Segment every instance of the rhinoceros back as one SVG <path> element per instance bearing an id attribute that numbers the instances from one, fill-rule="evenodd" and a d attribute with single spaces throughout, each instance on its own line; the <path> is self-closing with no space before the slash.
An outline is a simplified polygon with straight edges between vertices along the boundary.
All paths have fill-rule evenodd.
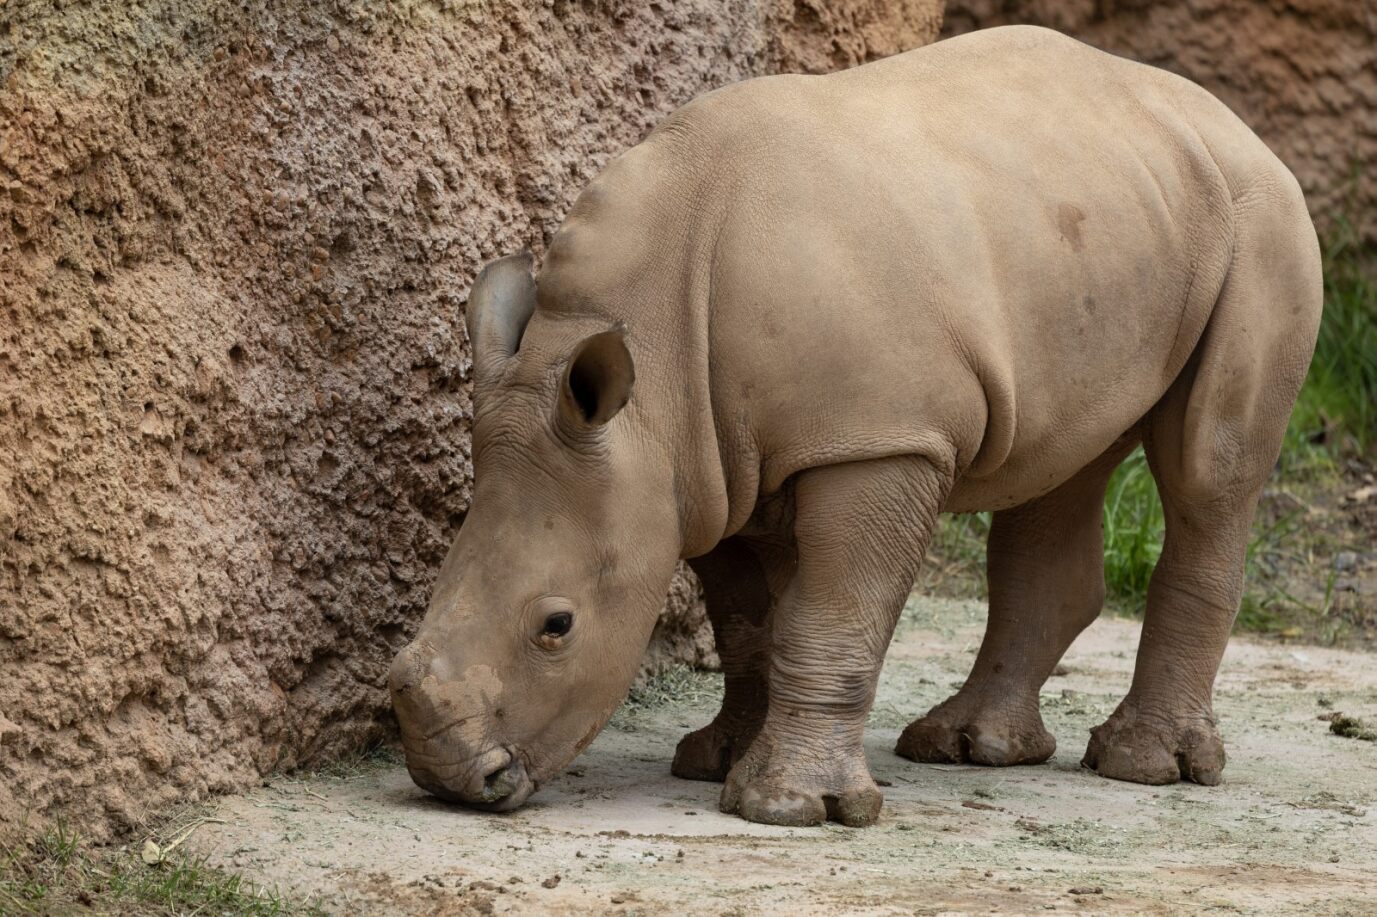
<path id="1" fill-rule="evenodd" d="M 704 164 L 692 195 L 712 217 L 710 250 L 695 253 L 706 271 L 712 401 L 725 453 L 761 470 L 760 490 L 768 492 L 802 468 L 917 451 L 952 462 L 960 475 L 950 508 L 1000 508 L 1048 491 L 1105 450 L 1159 401 L 1195 350 L 1229 268 L 1237 197 L 1256 173 L 1290 175 L 1255 136 L 1217 100 L 1184 79 L 1108 55 L 1047 30 L 1018 27 L 973 34 L 829 77 L 767 77 L 712 94 L 684 110 L 679 124 L 651 141 Z"/>
<path id="2" fill-rule="evenodd" d="M 556 245 L 580 274 L 581 308 L 601 308 L 658 346 L 683 348 L 689 360 L 648 353 L 647 386 L 687 386 L 707 398 L 737 520 L 740 507 L 807 467 L 917 452 L 950 464 L 959 478 L 949 509 L 1001 508 L 1047 492 L 1104 451 L 1159 401 L 1195 351 L 1230 266 L 1237 200 L 1260 174 L 1294 187 L 1294 179 L 1244 124 L 1204 90 L 1176 76 L 1108 55 L 1046 29 L 1011 27 L 977 32 L 831 76 L 766 76 L 695 99 L 610 169 L 580 201 Z"/>

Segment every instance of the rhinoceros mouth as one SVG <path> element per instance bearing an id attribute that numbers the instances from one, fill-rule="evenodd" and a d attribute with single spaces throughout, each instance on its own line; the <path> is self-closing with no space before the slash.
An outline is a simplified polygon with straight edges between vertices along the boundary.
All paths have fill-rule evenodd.
<path id="1" fill-rule="evenodd" d="M 522 756 L 514 749 L 498 747 L 460 762 L 448 764 L 427 760 L 424 754 L 407 751 L 408 770 L 417 785 L 438 798 L 485 811 L 509 811 L 518 807 L 538 788 Z"/>

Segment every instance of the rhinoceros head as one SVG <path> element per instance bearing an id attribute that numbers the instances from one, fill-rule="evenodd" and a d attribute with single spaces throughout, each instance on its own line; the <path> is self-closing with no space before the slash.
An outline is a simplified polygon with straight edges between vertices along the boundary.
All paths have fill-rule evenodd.
<path id="1" fill-rule="evenodd" d="M 467 321 L 474 362 L 474 493 L 472 505 L 441 569 L 427 613 L 414 641 L 400 652 L 391 669 L 390 684 L 411 775 L 420 786 L 441 797 L 496 811 L 515 808 L 586 746 L 603 726 L 635 677 L 680 549 L 669 457 L 637 421 L 632 395 L 635 371 L 623 328 L 576 310 L 536 310 L 537 290 L 527 254 L 494 261 L 478 276 L 469 298 Z"/>

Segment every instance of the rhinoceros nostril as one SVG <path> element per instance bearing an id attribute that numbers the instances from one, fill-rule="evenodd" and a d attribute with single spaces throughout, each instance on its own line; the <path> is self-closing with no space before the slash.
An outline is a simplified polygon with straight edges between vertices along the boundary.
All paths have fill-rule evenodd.
<path id="1" fill-rule="evenodd" d="M 488 774 L 485 778 L 480 802 L 496 802 L 506 798 L 516 791 L 521 786 L 522 766 L 518 759 L 512 758 L 504 765 Z"/>

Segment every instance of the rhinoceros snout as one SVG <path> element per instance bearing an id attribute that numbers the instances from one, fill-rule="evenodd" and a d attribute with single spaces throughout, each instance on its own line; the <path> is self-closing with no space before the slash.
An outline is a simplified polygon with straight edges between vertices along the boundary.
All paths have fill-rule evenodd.
<path id="1" fill-rule="evenodd" d="M 476 795 L 460 794 L 460 801 L 471 806 L 491 811 L 508 811 L 521 805 L 535 788 L 520 758 L 510 754 L 508 762 L 486 774 Z"/>
<path id="2" fill-rule="evenodd" d="M 506 811 L 520 806 L 536 787 L 520 756 L 510 749 L 482 742 L 483 747 L 475 747 L 474 737 L 492 735 L 487 729 L 473 728 L 488 712 L 482 709 L 460 709 L 445 697 L 434 676 L 434 653 L 421 643 L 412 643 L 399 652 L 389 671 L 389 686 L 401 730 L 408 768 L 414 781 L 423 789 L 439 798 L 490 811 Z"/>
<path id="3" fill-rule="evenodd" d="M 464 767 L 457 773 L 428 761 L 423 755 L 415 754 L 408 747 L 407 754 L 408 771 L 418 786 L 439 798 L 486 811 L 502 812 L 518 808 L 537 789 L 520 757 L 504 749 L 496 749 L 479 757 L 477 766 Z"/>

